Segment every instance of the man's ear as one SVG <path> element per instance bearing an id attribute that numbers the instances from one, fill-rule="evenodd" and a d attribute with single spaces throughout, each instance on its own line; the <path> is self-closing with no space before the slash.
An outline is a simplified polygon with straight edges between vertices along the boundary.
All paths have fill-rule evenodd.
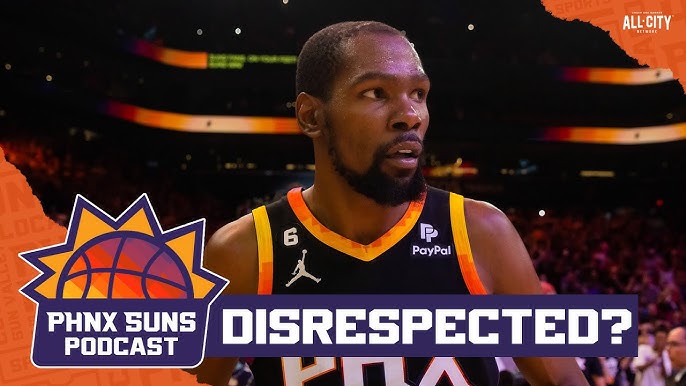
<path id="1" fill-rule="evenodd" d="M 297 97 L 296 102 L 296 118 L 299 126 L 303 133 L 309 137 L 314 139 L 322 135 L 322 130 L 324 125 L 323 108 L 322 102 L 317 98 L 302 91 Z"/>

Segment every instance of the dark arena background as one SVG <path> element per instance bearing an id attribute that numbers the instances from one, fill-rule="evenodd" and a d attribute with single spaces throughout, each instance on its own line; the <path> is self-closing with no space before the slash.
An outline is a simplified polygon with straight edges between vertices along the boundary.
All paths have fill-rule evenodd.
<path id="1" fill-rule="evenodd" d="M 578 21 L 568 22 L 553 18 L 538 1 L 481 1 L 237 0 L 197 2 L 167 1 L 28 1 L 4 3 L 0 15 L 0 145 L 8 160 L 22 171 L 49 217 L 65 226 L 77 192 L 116 216 L 141 194 L 147 192 L 165 230 L 199 218 L 207 218 L 207 235 L 255 207 L 281 197 L 291 186 L 312 184 L 313 155 L 309 139 L 293 131 L 295 58 L 307 37 L 325 25 L 344 20 L 377 19 L 405 31 L 422 58 L 432 84 L 429 102 L 431 122 L 425 145 L 425 174 L 432 185 L 493 203 L 507 213 L 523 237 L 547 291 L 561 293 L 639 293 L 643 341 L 649 342 L 655 329 L 686 323 L 686 188 L 686 99 L 683 89 L 667 69 L 648 69 L 624 53 L 603 30 Z M 606 358 L 621 373 L 632 378 L 631 358 Z"/>

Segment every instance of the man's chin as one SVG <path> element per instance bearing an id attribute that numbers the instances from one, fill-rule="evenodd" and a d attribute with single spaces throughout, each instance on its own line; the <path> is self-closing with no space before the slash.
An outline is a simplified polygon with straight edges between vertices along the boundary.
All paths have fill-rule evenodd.
<path id="1" fill-rule="evenodd" d="M 423 177 L 421 167 L 416 164 L 412 167 L 403 164 L 398 166 L 393 162 L 387 162 L 381 157 L 377 157 L 368 171 L 361 174 L 353 171 L 341 163 L 334 150 L 330 150 L 333 156 L 335 171 L 343 177 L 354 190 L 381 205 L 394 207 L 410 201 L 415 201 L 420 198 L 426 189 L 425 181 Z"/>
<path id="2" fill-rule="evenodd" d="M 407 176 L 391 176 L 384 174 L 386 181 L 378 181 L 379 184 L 384 184 L 386 188 L 383 193 L 378 196 L 383 197 L 381 200 L 377 200 L 377 202 L 392 206 L 396 206 L 406 202 L 415 201 L 419 199 L 426 190 L 426 183 L 423 177 L 416 172 Z"/>

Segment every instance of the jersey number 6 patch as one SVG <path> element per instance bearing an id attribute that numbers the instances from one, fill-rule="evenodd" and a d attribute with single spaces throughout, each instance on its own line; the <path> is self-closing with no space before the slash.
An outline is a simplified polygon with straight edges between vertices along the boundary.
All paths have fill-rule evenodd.
<path id="1" fill-rule="evenodd" d="M 292 246 L 297 245 L 299 240 L 298 241 L 297 228 L 296 230 L 295 226 L 284 231 L 283 240 L 284 238 L 284 245 L 287 246 Z"/>

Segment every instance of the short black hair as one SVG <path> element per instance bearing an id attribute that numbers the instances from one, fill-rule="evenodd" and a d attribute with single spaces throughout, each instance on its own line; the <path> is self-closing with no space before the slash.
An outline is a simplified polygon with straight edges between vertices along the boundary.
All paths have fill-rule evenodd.
<path id="1" fill-rule="evenodd" d="M 373 21 L 349 21 L 331 25 L 320 30 L 310 37 L 304 45 L 297 60 L 296 73 L 296 95 L 304 92 L 326 101 L 331 97 L 331 87 L 335 76 L 342 66 L 343 52 L 343 46 L 352 38 L 362 33 L 378 34 L 387 34 L 405 37 L 404 33 L 384 23 Z"/>

